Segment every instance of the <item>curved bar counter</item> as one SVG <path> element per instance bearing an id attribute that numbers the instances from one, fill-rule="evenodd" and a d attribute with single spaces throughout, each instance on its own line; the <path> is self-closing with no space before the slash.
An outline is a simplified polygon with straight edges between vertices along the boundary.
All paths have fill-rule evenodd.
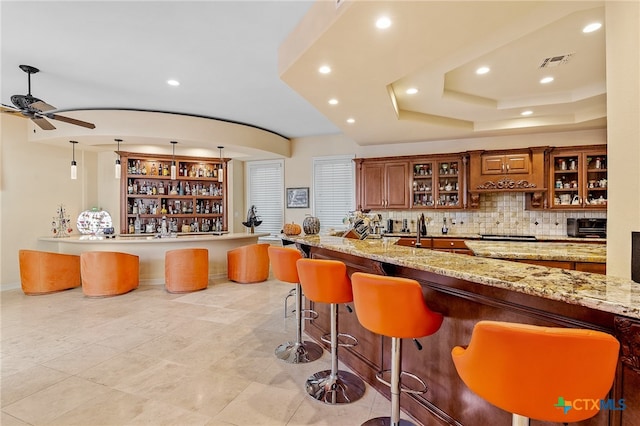
<path id="1" fill-rule="evenodd" d="M 452 362 L 450 352 L 455 345 L 468 345 L 474 324 L 481 320 L 492 320 L 561 327 L 577 327 L 603 331 L 614 335 L 621 343 L 621 353 L 616 379 L 609 398 L 617 401 L 624 399 L 626 409 L 610 407 L 591 420 L 579 424 L 600 425 L 640 425 L 640 284 L 624 279 L 609 276 L 429 250 L 396 245 L 393 238 L 358 240 L 324 236 L 284 237 L 284 243 L 293 243 L 309 258 L 342 260 L 347 265 L 349 274 L 358 271 L 416 279 L 421 283 L 426 302 L 431 309 L 444 314 L 445 319 L 440 330 L 422 341 L 423 349 L 419 350 L 409 339 L 403 342 L 402 368 L 416 374 L 427 382 L 430 390 L 424 395 L 402 395 L 402 408 L 423 424 L 479 425 L 484 424 L 510 424 L 510 414 L 490 405 L 468 390 L 458 377 Z M 350 315 L 346 309 L 340 315 L 343 332 L 357 336 L 359 346 L 344 349 L 340 359 L 386 396 L 389 389 L 376 382 L 375 373 L 390 366 L 386 348 L 390 340 L 370 333 L 358 324 L 356 315 Z M 309 307 L 319 312 L 319 318 L 307 326 L 306 332 L 316 340 L 329 330 L 329 313 L 322 305 L 309 302 Z"/>
<path id="2" fill-rule="evenodd" d="M 171 238 L 157 238 L 151 235 L 140 234 L 129 236 L 120 236 L 109 239 L 103 237 L 77 236 L 66 238 L 40 238 L 38 243 L 39 249 L 55 252 L 70 254 L 80 254 L 87 251 L 112 251 L 123 252 L 138 255 L 140 259 L 140 282 L 148 284 L 164 284 L 164 260 L 166 251 L 184 248 L 207 248 L 209 252 L 209 270 L 210 278 L 217 278 L 226 277 L 227 267 L 227 251 L 242 246 L 256 243 L 259 237 L 265 236 L 269 233 L 229 233 L 231 234 L 213 235 L 182 234 Z"/>

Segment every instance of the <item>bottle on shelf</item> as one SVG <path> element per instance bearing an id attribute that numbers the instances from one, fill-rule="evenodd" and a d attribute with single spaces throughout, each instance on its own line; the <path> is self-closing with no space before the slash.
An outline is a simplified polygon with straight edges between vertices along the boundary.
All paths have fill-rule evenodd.
<path id="1" fill-rule="evenodd" d="M 140 234 L 141 232 L 141 223 L 139 215 L 137 215 L 134 222 L 134 233 L 136 234 Z"/>
<path id="2" fill-rule="evenodd" d="M 134 234 L 135 232 L 135 226 L 132 218 L 129 219 L 128 232 L 130 234 Z"/>
<path id="3" fill-rule="evenodd" d="M 447 220 L 445 216 L 443 219 L 442 234 L 446 234 L 448 233 Z"/>

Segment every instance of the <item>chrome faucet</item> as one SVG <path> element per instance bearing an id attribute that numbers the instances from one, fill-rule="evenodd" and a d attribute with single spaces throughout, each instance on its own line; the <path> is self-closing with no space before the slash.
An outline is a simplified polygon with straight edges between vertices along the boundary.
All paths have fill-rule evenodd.
<path id="1" fill-rule="evenodd" d="M 423 213 L 418 216 L 417 225 L 417 233 L 415 246 L 417 247 L 421 247 L 421 238 L 424 232 L 425 237 L 426 235 L 426 224 L 424 215 Z"/>

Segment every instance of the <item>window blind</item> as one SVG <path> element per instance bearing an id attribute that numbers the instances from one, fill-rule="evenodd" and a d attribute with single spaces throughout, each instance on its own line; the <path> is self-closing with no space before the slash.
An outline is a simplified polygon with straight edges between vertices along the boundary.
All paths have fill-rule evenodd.
<path id="1" fill-rule="evenodd" d="M 329 157 L 318 157 L 313 159 L 313 213 L 320 221 L 322 231 L 326 231 L 332 228 L 338 230 L 343 230 L 347 228 L 343 223 L 343 219 L 349 212 L 355 210 L 355 168 L 352 156 L 333 156 Z"/>
<path id="2" fill-rule="evenodd" d="M 247 162 L 247 181 L 249 185 L 247 193 L 247 209 L 255 205 L 258 217 L 262 220 L 262 224 L 257 228 L 258 232 L 268 232 L 272 234 L 279 234 L 282 229 L 284 221 L 284 191 L 283 160 L 276 160 L 274 161 L 263 161 Z"/>

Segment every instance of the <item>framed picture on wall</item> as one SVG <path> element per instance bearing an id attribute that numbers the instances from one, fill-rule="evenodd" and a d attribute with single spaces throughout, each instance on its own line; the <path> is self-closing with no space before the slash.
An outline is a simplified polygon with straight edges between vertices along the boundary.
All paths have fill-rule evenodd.
<path id="1" fill-rule="evenodd" d="M 300 187 L 298 188 L 287 188 L 286 190 L 287 208 L 309 208 L 309 187 Z"/>

